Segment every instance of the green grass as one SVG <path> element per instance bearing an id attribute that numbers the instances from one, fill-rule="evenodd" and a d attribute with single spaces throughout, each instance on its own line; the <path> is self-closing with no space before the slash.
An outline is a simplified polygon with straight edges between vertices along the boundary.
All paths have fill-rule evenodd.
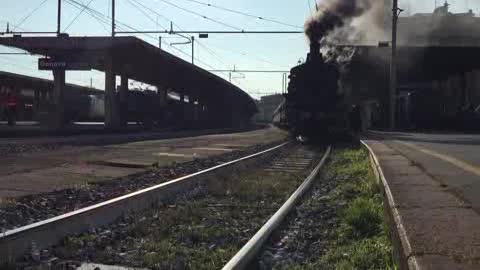
<path id="1" fill-rule="evenodd" d="M 377 235 L 381 232 L 383 220 L 381 202 L 371 198 L 359 197 L 350 203 L 342 214 L 342 227 L 341 225 L 342 238 L 347 241 L 351 239 L 359 239 L 371 237 Z"/>
<path id="2" fill-rule="evenodd" d="M 344 150 L 337 153 L 334 160 L 331 173 L 337 177 L 343 177 L 347 180 L 338 189 L 337 198 L 347 201 L 347 205 L 340 214 L 340 225 L 337 231 L 337 240 L 330 251 L 320 259 L 319 263 L 328 266 L 329 268 L 342 270 L 347 269 L 396 269 L 393 259 L 391 242 L 383 213 L 383 203 L 379 185 L 371 169 L 367 151 L 361 149 Z"/>
<path id="3" fill-rule="evenodd" d="M 289 270 L 302 270 L 325 269 L 346 270 L 397 269 L 392 257 L 392 247 L 388 231 L 388 227 L 385 223 L 383 212 L 383 203 L 379 185 L 370 167 L 370 163 L 367 151 L 360 149 L 346 149 L 335 152 L 325 174 L 329 177 L 333 177 L 340 180 L 341 184 L 336 188 L 332 200 L 347 203 L 339 213 L 339 223 L 335 234 L 336 238 L 331 244 L 329 251 L 320 258 L 301 266 L 290 266 L 284 269 Z"/>
<path id="4" fill-rule="evenodd" d="M 388 239 L 388 238 L 381 234 L 373 237 L 359 239 L 348 244 L 338 246 L 336 249 L 332 250 L 321 259 L 321 264 L 333 266 L 334 269 L 343 270 L 348 270 L 352 269 L 359 270 L 388 269 L 396 269 L 393 265 L 391 251 L 391 244 Z"/>

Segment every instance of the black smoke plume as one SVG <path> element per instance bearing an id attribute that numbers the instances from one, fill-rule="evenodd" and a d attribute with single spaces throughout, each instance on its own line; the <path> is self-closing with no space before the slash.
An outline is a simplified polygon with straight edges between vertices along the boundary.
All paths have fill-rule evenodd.
<path id="1" fill-rule="evenodd" d="M 305 32 L 310 42 L 319 42 L 337 28 L 341 28 L 347 25 L 354 19 L 363 15 L 372 8 L 374 2 L 380 0 L 321 0 L 318 4 L 318 10 L 312 17 L 308 19 L 305 25 Z"/>

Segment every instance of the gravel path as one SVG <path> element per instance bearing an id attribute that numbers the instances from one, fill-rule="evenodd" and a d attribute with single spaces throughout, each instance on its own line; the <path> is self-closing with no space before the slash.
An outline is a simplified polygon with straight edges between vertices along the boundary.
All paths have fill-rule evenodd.
<path id="1" fill-rule="evenodd" d="M 33 144 L 21 143 L 18 143 L 14 144 L 0 144 L 0 158 L 10 156 L 22 154 L 42 152 L 56 150 L 62 147 L 62 145 L 60 144 Z"/>
<path id="2" fill-rule="evenodd" d="M 166 130 L 154 132 L 141 132 L 122 134 L 110 134 L 88 135 L 65 136 L 32 138 L 11 139 L 0 139 L 0 158 L 22 154 L 34 153 L 57 150 L 65 146 L 93 146 L 117 144 L 139 141 L 154 140 L 195 136 L 201 136 L 211 134 L 217 134 L 237 132 L 243 132 L 256 130 L 256 128 L 242 130 L 228 129 L 204 130 L 187 130 L 183 131 L 179 130 Z"/>

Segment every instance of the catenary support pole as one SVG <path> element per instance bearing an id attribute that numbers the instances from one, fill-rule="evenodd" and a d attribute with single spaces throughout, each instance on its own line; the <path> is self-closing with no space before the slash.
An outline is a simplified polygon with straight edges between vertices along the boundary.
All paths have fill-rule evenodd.
<path id="1" fill-rule="evenodd" d="M 398 0 L 393 0 L 392 15 L 392 52 L 391 57 L 390 80 L 390 94 L 389 92 L 390 100 L 390 129 L 393 130 L 396 128 L 396 107 L 397 85 L 397 65 L 396 61 L 397 55 L 397 33 L 398 13 L 399 9 L 398 8 Z"/>

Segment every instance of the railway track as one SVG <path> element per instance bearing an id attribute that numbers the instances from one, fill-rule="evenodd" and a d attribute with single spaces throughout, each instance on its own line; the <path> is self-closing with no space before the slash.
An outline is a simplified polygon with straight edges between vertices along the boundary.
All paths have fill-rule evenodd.
<path id="1" fill-rule="evenodd" d="M 310 188 L 314 180 L 324 165 L 331 151 L 331 147 L 328 147 L 323 157 L 301 184 L 289 198 L 261 228 L 235 255 L 222 269 L 225 270 L 233 270 L 246 269 L 259 254 L 263 246 L 271 235 L 280 225 L 302 197 Z M 273 162 L 273 168 L 269 168 L 268 170 L 274 169 L 291 173 L 295 173 L 305 169 L 307 164 L 313 160 L 314 153 L 306 151 L 302 151 L 298 154 L 303 157 L 298 158 L 292 157 L 283 160 L 283 162 Z M 295 162 L 291 164 L 289 161 Z"/>
<path id="2" fill-rule="evenodd" d="M 93 205 L 15 229 L 6 231 L 0 234 L 0 265 L 13 262 L 31 250 L 33 244 L 37 250 L 49 247 L 56 244 L 67 236 L 81 233 L 92 229 L 107 225 L 111 223 L 120 217 L 129 213 L 141 211 L 162 200 L 167 199 L 195 185 L 205 177 L 211 176 L 211 174 L 238 164 L 246 162 L 277 150 L 287 145 L 289 143 L 284 143 L 272 148 L 225 163 L 191 174 L 160 184 L 134 192 Z"/>
<path id="3" fill-rule="evenodd" d="M 207 181 L 213 174 L 218 173 L 225 178 L 231 177 L 233 168 L 238 167 L 233 173 L 240 171 L 247 171 L 252 167 L 263 175 L 271 175 L 272 180 L 281 175 L 279 182 L 286 179 L 297 178 L 289 192 L 280 196 L 281 200 L 272 204 L 262 201 L 260 206 L 254 206 L 233 200 L 232 205 L 222 204 L 220 200 L 214 200 L 209 203 L 199 202 L 195 207 L 220 208 L 241 208 L 248 209 L 248 213 L 262 212 L 265 217 L 262 222 L 271 216 L 270 218 L 253 237 L 223 269 L 244 269 L 257 254 L 268 237 L 273 232 L 311 185 L 313 181 L 325 162 L 330 152 L 330 146 L 321 156 L 317 151 L 300 146 L 284 149 L 289 143 L 285 143 L 266 150 L 192 174 L 101 203 L 13 230 L 8 231 L 0 235 L 0 265 L 13 262 L 31 251 L 33 246 L 38 250 L 46 249 L 61 242 L 66 237 L 77 235 L 113 224 L 121 217 L 146 211 L 164 200 L 171 201 L 174 196 L 179 194 L 203 181 Z M 271 154 L 273 159 L 260 165 L 256 164 L 259 158 L 269 155 Z M 275 155 L 272 154 L 283 150 L 287 153 Z M 271 214 L 281 205 L 280 209 L 272 216 Z M 289 199 L 284 203 L 284 197 Z M 143 216 L 153 216 L 147 213 Z M 292 190 L 296 191 L 289 195 Z M 222 175 L 220 171 L 225 171 Z"/>

